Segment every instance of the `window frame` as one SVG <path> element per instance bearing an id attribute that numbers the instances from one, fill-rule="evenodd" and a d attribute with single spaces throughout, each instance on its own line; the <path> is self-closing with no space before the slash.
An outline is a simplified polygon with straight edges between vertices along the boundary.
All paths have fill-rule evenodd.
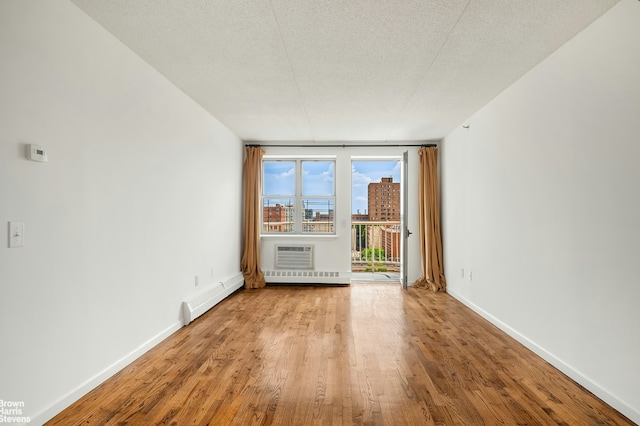
<path id="1" fill-rule="evenodd" d="M 260 200 L 262 207 L 260 211 L 260 234 L 266 236 L 313 236 L 336 235 L 336 157 L 318 156 L 285 156 L 265 155 L 262 160 L 262 184 Z M 303 162 L 325 162 L 332 163 L 333 172 L 332 195 L 305 195 L 302 193 L 303 187 Z M 294 162 L 294 194 L 265 194 L 265 162 Z M 265 200 L 289 199 L 287 198 L 293 198 L 293 229 L 290 231 L 273 231 L 265 230 L 264 214 L 265 212 Z M 328 209 L 327 215 L 332 221 L 320 222 L 329 224 L 325 226 L 332 228 L 330 231 L 306 231 L 306 224 L 312 222 L 304 222 L 305 215 L 304 202 L 309 200 L 328 200 L 333 209 Z"/>

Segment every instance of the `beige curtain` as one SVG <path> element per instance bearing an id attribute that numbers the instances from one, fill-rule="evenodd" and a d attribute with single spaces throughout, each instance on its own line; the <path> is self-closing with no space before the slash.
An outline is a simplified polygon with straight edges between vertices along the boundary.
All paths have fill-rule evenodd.
<path id="1" fill-rule="evenodd" d="M 446 291 L 446 285 L 444 270 L 440 224 L 440 212 L 438 188 L 438 176 L 437 172 L 438 152 L 437 147 L 425 147 L 420 149 L 419 153 L 419 233 L 421 248 L 422 277 L 414 283 L 414 287 L 426 287 L 434 291 Z"/>
<path id="2" fill-rule="evenodd" d="M 260 246 L 260 221 L 261 217 L 260 210 L 260 204 L 262 172 L 262 159 L 264 152 L 260 147 L 246 147 L 246 157 L 244 165 L 244 203 L 245 207 L 244 224 L 244 249 L 241 261 L 241 269 L 244 276 L 245 284 L 245 288 L 251 289 L 264 287 L 266 284 L 265 279 L 260 267 L 260 258 L 259 254 Z"/>

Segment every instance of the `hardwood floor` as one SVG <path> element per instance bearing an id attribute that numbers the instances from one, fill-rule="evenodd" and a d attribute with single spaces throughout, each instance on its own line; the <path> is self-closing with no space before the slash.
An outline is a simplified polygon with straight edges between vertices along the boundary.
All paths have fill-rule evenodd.
<path id="1" fill-rule="evenodd" d="M 240 290 L 187 327 L 183 328 L 51 420 L 49 425 L 110 424 L 150 425 L 158 424 L 263 425 L 349 425 L 353 424 L 394 425 L 443 424 L 451 425 L 538 424 L 584 425 L 589 424 L 633 424 L 629 420 L 447 294 L 434 294 L 422 289 L 403 290 L 396 284 L 357 284 L 350 287 L 270 287 L 260 290 Z"/>

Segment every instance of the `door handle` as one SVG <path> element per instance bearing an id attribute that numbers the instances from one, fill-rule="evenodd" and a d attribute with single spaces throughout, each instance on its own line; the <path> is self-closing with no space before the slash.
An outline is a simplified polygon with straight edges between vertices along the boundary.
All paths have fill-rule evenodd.
<path id="1" fill-rule="evenodd" d="M 408 238 L 412 233 L 413 232 L 409 231 L 408 227 L 406 230 L 406 237 Z"/>

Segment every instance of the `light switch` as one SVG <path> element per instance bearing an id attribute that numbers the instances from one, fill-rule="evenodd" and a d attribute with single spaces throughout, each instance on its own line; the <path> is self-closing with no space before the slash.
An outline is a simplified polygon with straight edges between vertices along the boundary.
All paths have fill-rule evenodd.
<path id="1" fill-rule="evenodd" d="M 20 221 L 9 222 L 9 248 L 15 248 L 24 246 L 24 222 Z"/>

